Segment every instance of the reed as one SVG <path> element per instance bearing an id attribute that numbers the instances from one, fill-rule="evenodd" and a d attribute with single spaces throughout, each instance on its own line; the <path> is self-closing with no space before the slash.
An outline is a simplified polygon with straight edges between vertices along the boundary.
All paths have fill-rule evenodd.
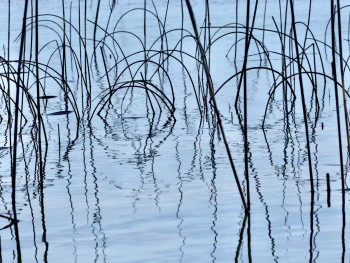
<path id="1" fill-rule="evenodd" d="M 342 144 L 340 124 L 339 109 L 339 104 L 337 101 L 337 109 L 338 135 L 339 146 L 340 158 L 340 163 L 342 191 L 342 262 L 344 262 L 345 258 L 346 245 L 345 244 L 345 236 L 346 218 L 345 182 L 344 168 L 342 152 Z M 342 40 L 342 35 L 340 3 L 339 0 L 337 0 L 337 7 L 338 27 L 339 45 L 340 65 L 341 81 L 341 85 L 343 93 L 343 103 L 345 122 L 345 127 L 347 138 L 347 145 L 348 153 L 350 153 L 350 148 L 349 125 L 348 114 L 346 100 L 344 81 L 343 57 Z M 336 69 L 335 50 L 336 49 L 335 44 L 335 19 L 334 4 L 334 0 L 331 0 L 331 6 L 332 40 L 332 52 L 333 62 L 334 80 L 337 81 Z M 336 100 L 338 100 L 337 88 L 336 90 Z"/>
<path id="2" fill-rule="evenodd" d="M 306 105 L 304 91 L 303 79 L 302 74 L 302 68 L 300 59 L 299 46 L 298 40 L 297 37 L 296 24 L 294 12 L 294 5 L 293 0 L 290 0 L 290 7 L 291 11 L 292 25 L 294 36 L 295 47 L 296 57 L 299 75 L 299 81 L 301 97 L 301 101 L 303 112 L 304 122 L 305 128 L 305 132 L 307 148 L 308 161 L 309 167 L 310 181 L 310 185 L 311 195 L 315 194 L 314 193 L 313 173 L 312 168 L 311 152 L 310 148 L 310 144 L 308 127 L 308 123 Z"/>
<path id="3" fill-rule="evenodd" d="M 8 112 L 8 121 L 9 133 L 10 155 L 12 156 L 12 131 L 11 129 L 12 127 L 11 101 L 10 76 L 10 63 L 7 63 L 7 74 L 8 72 L 7 80 L 7 84 L 8 90 L 7 88 L 8 100 L 8 108 L 7 106 Z M 11 4 L 10 0 L 8 0 L 8 29 L 7 48 L 7 60 L 10 61 L 10 49 L 11 29 Z M 12 161 L 11 164 L 12 166 Z"/>
<path id="4" fill-rule="evenodd" d="M 36 0 L 35 5 L 35 51 L 36 73 L 36 88 L 37 102 L 36 100 L 38 123 L 38 141 L 39 157 L 38 155 L 39 161 L 39 166 L 40 176 L 43 177 L 43 172 L 42 151 L 42 147 L 41 140 L 42 142 L 41 133 L 41 124 L 42 120 L 41 118 L 40 97 L 40 85 L 39 64 L 39 5 L 38 0 Z"/>
<path id="5" fill-rule="evenodd" d="M 237 187 L 239 191 L 243 206 L 246 212 L 249 212 L 249 207 L 244 197 L 240 182 L 235 167 L 231 153 L 225 134 L 221 119 L 220 113 L 216 102 L 214 89 L 206 59 L 204 50 L 201 43 L 197 29 L 196 21 L 194 15 L 192 7 L 190 1 L 186 0 L 186 4 L 188 9 L 191 20 L 192 26 L 195 33 L 195 37 L 196 41 L 201 57 L 202 64 L 206 75 L 210 93 L 213 103 L 218 125 L 219 125 L 219 129 L 221 133 L 224 143 L 231 167 L 232 171 L 233 171 Z"/>
<path id="6" fill-rule="evenodd" d="M 329 173 L 326 174 L 327 186 L 327 204 L 329 208 L 331 205 L 331 190 L 330 181 L 330 177 Z"/>
<path id="7" fill-rule="evenodd" d="M 19 53 L 18 66 L 17 72 L 16 91 L 15 109 L 14 124 L 14 128 L 13 133 L 14 131 L 13 140 L 14 146 L 13 146 L 12 169 L 11 173 L 12 181 L 12 201 L 13 219 L 15 222 L 14 226 L 16 235 L 17 257 L 18 262 L 22 261 L 19 235 L 18 226 L 17 212 L 16 205 L 16 185 L 17 163 L 17 147 L 18 141 L 19 123 L 20 91 L 21 74 L 22 62 L 22 56 L 25 44 L 24 42 L 26 33 L 26 25 L 28 5 L 28 0 L 25 1 L 23 18 L 22 27 L 22 34 Z"/>
<path id="8" fill-rule="evenodd" d="M 98 0 L 96 13 L 95 18 L 95 23 L 94 27 L 93 40 L 95 46 L 96 38 L 97 27 L 99 14 L 100 9 L 100 5 L 101 1 L 99 0 Z"/>
<path id="9" fill-rule="evenodd" d="M 42 155 L 41 135 L 43 122 L 40 105 L 41 90 L 46 97 L 44 85 L 48 79 L 61 82 L 60 86 L 72 107 L 78 121 L 87 113 L 90 124 L 96 111 L 100 117 L 107 100 L 111 105 L 113 96 L 121 90 L 125 90 L 124 98 L 135 89 L 130 87 L 137 83 L 136 87 L 143 89 L 146 95 L 146 103 L 150 103 L 152 114 L 161 110 L 161 104 L 165 104 L 173 118 L 176 109 L 174 88 L 171 88 L 171 99 L 166 93 L 151 83 L 155 76 L 161 72 L 166 77 L 167 66 L 171 59 L 176 59 L 186 71 L 191 80 L 200 114 L 207 114 L 207 93 L 211 102 L 215 101 L 214 95 L 221 91 L 228 82 L 237 77 L 239 80 L 235 104 L 237 108 L 241 84 L 243 84 L 243 125 L 245 161 L 245 180 L 247 184 L 247 211 L 250 203 L 249 178 L 247 159 L 249 141 L 247 120 L 249 107 L 247 103 L 248 94 L 247 73 L 252 70 L 267 70 L 271 72 L 273 77 L 273 85 L 270 89 L 262 125 L 264 129 L 269 107 L 273 102 L 276 91 L 279 86 L 283 86 L 284 111 L 287 117 L 295 106 L 295 100 L 297 96 L 294 90 L 293 80 L 298 76 L 303 111 L 309 164 L 311 189 L 313 180 L 306 105 L 304 90 L 303 75 L 307 77 L 313 85 L 313 91 L 312 95 L 319 111 L 320 104 L 317 92 L 317 81 L 318 77 L 334 79 L 325 73 L 319 46 L 328 44 L 315 39 L 310 29 L 311 1 L 309 3 L 309 11 L 308 20 L 305 26 L 307 30 L 302 45 L 298 41 L 296 26 L 299 22 L 295 22 L 293 1 L 286 2 L 285 11 L 285 19 L 283 24 L 282 5 L 279 1 L 280 15 L 280 25 L 273 19 L 276 26 L 276 31 L 265 27 L 267 1 L 264 5 L 264 23 L 263 28 L 258 28 L 255 24 L 259 1 L 255 1 L 254 13 L 250 15 L 250 1 L 246 1 L 246 24 L 241 26 L 238 22 L 238 0 L 235 5 L 236 10 L 235 23 L 221 27 L 212 26 L 210 21 L 210 5 L 207 0 L 205 3 L 204 34 L 204 45 L 202 47 L 198 31 L 193 36 L 184 27 L 183 3 L 181 5 L 182 15 L 180 31 L 181 36 L 177 46 L 173 49 L 163 49 L 168 45 L 167 36 L 172 30 L 168 32 L 165 25 L 167 20 L 169 5 L 168 0 L 164 18 L 160 18 L 155 3 L 152 2 L 155 12 L 151 12 L 147 7 L 147 1 L 143 0 L 143 40 L 134 34 L 135 38 L 139 38 L 142 43 L 142 49 L 130 55 L 126 55 L 116 36 L 116 28 L 121 19 L 129 13 L 139 11 L 135 8 L 123 14 L 116 24 L 112 33 L 108 32 L 111 15 L 115 7 L 115 2 L 111 7 L 109 18 L 105 29 L 100 25 L 98 19 L 102 2 L 98 1 L 94 21 L 89 21 L 87 17 L 87 1 L 84 2 L 83 16 L 80 16 L 82 8 L 79 1 L 78 16 L 79 23 L 77 29 L 71 22 L 66 20 L 64 0 L 62 3 L 62 16 L 55 16 L 39 15 L 39 7 L 35 5 L 34 20 L 26 26 L 26 30 L 34 28 L 35 36 L 35 61 L 25 61 L 23 66 L 36 77 L 36 102 L 31 100 L 30 93 L 24 92 L 30 102 L 33 113 L 37 118 L 38 155 Z M 233 33 L 237 42 L 231 48 L 235 48 L 235 64 L 239 42 L 244 40 L 244 52 L 242 69 L 227 80 L 215 91 L 210 76 L 210 60 L 212 47 L 220 40 Z M 93 25 L 93 52 L 91 56 L 96 58 L 96 50 L 100 49 L 102 61 L 103 73 L 100 79 L 105 79 L 108 86 L 97 96 L 98 102 L 90 113 L 93 97 L 91 88 L 93 75 L 92 61 L 89 57 L 87 31 L 89 22 Z M 50 28 L 61 36 L 59 40 L 51 41 L 39 47 L 39 34 L 40 18 L 53 23 L 59 29 Z M 205 77 L 207 81 L 208 89 L 204 87 L 203 76 L 199 76 L 200 87 L 197 91 L 192 77 L 183 61 L 184 55 L 200 63 Z M 78 103 L 78 98 L 68 84 L 67 57 L 69 51 L 80 83 L 81 103 Z M 249 52 L 250 44 L 254 43 L 257 49 L 261 50 L 258 54 L 261 60 L 266 59 L 270 67 L 260 66 L 248 67 Z M 149 17 L 154 17 L 159 25 L 159 38 L 152 44 L 148 44 L 147 29 Z M 264 45 L 266 32 L 278 34 L 281 44 L 281 53 L 270 50 Z M 185 51 L 183 42 L 186 37 L 195 37 L 199 57 L 189 54 Z M 57 47 L 46 64 L 39 62 L 39 54 L 55 42 Z M 274 68 L 273 62 L 269 58 L 272 54 L 280 56 L 282 63 L 282 73 Z M 61 62 L 61 68 L 60 72 L 49 65 L 57 53 Z M 341 43 L 338 54 L 333 46 L 328 47 L 335 52 L 334 57 L 339 56 L 341 63 L 340 68 L 349 67 L 343 61 Z M 296 55 L 286 53 L 287 41 L 294 42 Z M 288 7 L 289 3 L 292 30 L 293 34 L 287 35 L 287 25 Z M 71 42 L 75 34 L 78 38 L 79 46 L 79 51 L 74 50 Z M 8 100 L 9 124 L 11 117 L 11 95 L 9 89 L 7 93 Z M 11 82 L 10 71 L 10 63 L 7 63 L 7 86 Z M 128 71 L 132 81 L 122 82 L 122 77 Z M 234 28 L 234 32 L 219 34 L 220 30 Z M 255 31 L 263 32 L 261 41 L 254 36 Z M 322 72 L 318 72 L 316 66 L 317 60 L 321 60 Z M 130 63 L 137 55 L 143 53 L 143 59 Z M 298 73 L 289 74 L 288 70 L 292 71 L 295 63 L 298 68 Z M 114 60 L 113 65 L 109 67 L 107 52 Z M 343 87 L 344 110 L 346 111 L 346 91 Z M 148 76 L 148 69 L 151 65 L 156 67 L 152 74 Z M 193 11 L 190 15 L 192 26 L 196 23 Z M 103 31 L 104 38 L 97 39 L 99 29 Z M 341 69 L 342 86 L 344 86 L 344 73 Z M 340 19 L 340 9 L 338 4 L 338 28 Z M 310 39 L 315 42 L 309 46 L 305 45 Z M 313 51 L 311 56 L 306 53 L 310 47 Z M 160 46 L 159 50 L 153 49 L 158 42 Z M 152 99 L 158 106 L 158 110 L 153 106 Z M 220 114 L 215 114 L 215 119 L 221 119 Z M 125 30 L 122 34 L 133 34 Z M 181 60 L 177 59 L 176 54 L 180 54 Z M 61 21 L 62 25 L 58 25 L 57 19 Z M 141 76 L 140 80 L 136 80 L 136 76 Z M 335 82 L 335 87 L 339 87 L 339 83 Z M 8 46 L 8 61 L 10 51 Z M 22 107 L 18 112 L 24 112 Z M 125 63 L 124 69 L 120 66 Z M 144 72 L 140 71 L 142 65 Z M 132 69 L 137 65 L 137 70 Z M 43 162 L 39 161 L 41 167 Z M 190 5 L 189 0 L 186 5 Z M 167 77 L 171 82 L 171 77 Z"/>
<path id="10" fill-rule="evenodd" d="M 271 119 L 281 115 L 286 133 L 283 152 L 286 167 L 287 149 L 291 137 L 304 136 L 310 185 L 310 261 L 314 260 L 313 242 L 316 238 L 314 234 L 319 187 L 316 154 L 312 149 L 317 125 L 321 119 L 322 131 L 329 127 L 323 117 L 329 81 L 333 83 L 334 93 L 342 195 L 343 223 L 342 227 L 343 259 L 345 254 L 346 170 L 342 147 L 345 128 L 348 151 L 350 155 L 349 119 L 347 105 L 349 93 L 346 87 L 347 72 L 350 68 L 349 57 L 343 47 L 342 16 L 345 12 L 340 5 L 340 0 L 331 0 L 330 20 L 325 32 L 326 38 L 322 41 L 312 33 L 311 15 L 314 2 L 308 0 L 308 14 L 304 22 L 296 20 L 294 0 L 279 1 L 270 5 L 278 6 L 277 16 L 272 17 L 268 25 L 270 1 L 232 1 L 232 15 L 226 25 L 213 25 L 214 3 L 208 0 L 198 4 L 204 11 L 195 13 L 190 0 L 175 3 L 168 0 L 160 7 L 156 1 L 140 0 L 141 6 L 127 10 L 117 10 L 118 1 L 110 1 L 107 17 L 103 20 L 104 2 L 98 0 L 92 8 L 92 20 L 88 19 L 89 1 L 77 2 L 77 16 L 72 12 L 74 3 L 66 7 L 67 2 L 61 0 L 62 14 L 44 14 L 38 0 L 25 0 L 21 32 L 15 40 L 20 40 L 18 60 L 12 60 L 13 51 L 12 34 L 13 8 L 8 0 L 8 22 L 7 47 L 3 47 L 5 55 L 0 57 L 0 92 L 6 117 L 6 134 L 10 134 L 9 141 L 11 164 L 11 190 L 12 214 L 10 227 L 14 226 L 17 245 L 17 260 L 22 260 L 18 226 L 16 190 L 20 181 L 16 174 L 20 163 L 18 147 L 22 144 L 23 157 L 27 154 L 25 147 L 31 148 L 36 163 L 34 179 L 39 186 L 44 242 L 47 247 L 44 204 L 45 174 L 46 159 L 54 130 L 59 162 L 66 160 L 81 136 L 85 136 L 85 124 L 89 127 L 90 136 L 100 140 L 93 132 L 101 128 L 100 122 L 108 132 L 120 127 L 110 124 L 117 120 L 123 126 L 130 113 L 136 108 L 143 114 L 149 125 L 145 142 L 144 156 L 154 137 L 168 129 L 169 133 L 159 145 L 172 135 L 173 129 L 178 120 L 185 121 L 188 129 L 186 108 L 190 99 L 194 106 L 201 129 L 209 128 L 212 133 L 212 145 L 215 137 L 223 142 L 228 165 L 232 172 L 242 205 L 241 212 L 245 214 L 240 233 L 236 255 L 237 262 L 244 243 L 244 232 L 248 234 L 248 260 L 252 261 L 252 234 L 250 213 L 254 208 L 255 201 L 262 199 L 261 192 L 256 199 L 250 180 L 254 175 L 251 147 L 255 142 L 252 137 L 250 118 L 253 114 L 250 99 L 256 99 L 252 80 L 254 71 L 257 84 L 262 72 L 268 75 L 267 85 L 255 88 L 266 94 L 262 105 L 261 122 L 254 129 L 261 128 L 269 156 L 275 155 L 268 141 L 269 132 L 272 128 Z M 214 75 L 218 59 L 216 51 L 218 46 L 226 56 L 224 63 L 232 64 L 231 75 L 216 79 Z M 242 139 L 241 150 L 231 146 L 237 139 L 228 135 L 236 126 L 240 128 Z M 327 205 L 331 206 L 330 174 L 326 173 Z M 175 27 L 169 22 L 174 6 L 178 6 L 178 20 Z M 52 126 L 51 117 L 65 115 L 65 120 Z M 125 21 L 135 20 L 138 16 L 137 27 L 129 26 Z M 228 101 L 229 113 L 225 112 L 222 97 Z M 183 76 L 183 91 L 179 85 L 180 70 Z M 24 142 L 23 135 L 27 130 L 31 140 Z M 242 153 L 241 159 L 235 160 L 233 152 Z M 330 26 L 331 43 L 327 42 L 327 30 Z M 21 164 L 28 170 L 28 165 L 25 160 Z M 297 122 L 299 115 L 302 111 L 302 121 Z M 271 45 L 270 37 L 278 41 Z M 303 130 L 298 129 L 300 122 L 304 125 Z M 75 139 L 69 136 L 75 129 Z M 291 125 L 295 130 L 295 134 L 290 133 Z M 245 6 L 245 14 L 238 11 Z M 122 136 L 130 140 L 126 131 Z M 11 86 L 15 86 L 16 92 L 11 91 Z M 338 97 L 340 88 L 343 98 Z M 277 166 L 270 157 L 272 166 Z M 223 43 L 226 50 L 219 46 Z"/>
<path id="11" fill-rule="evenodd" d="M 343 159 L 342 138 L 342 133 L 340 117 L 340 110 L 338 90 L 337 79 L 336 55 L 335 52 L 336 48 L 335 43 L 336 39 L 335 38 L 335 23 L 334 0 L 331 0 L 331 18 L 332 30 L 331 28 L 332 34 L 332 68 L 334 80 L 335 98 L 336 105 L 337 121 L 338 141 L 339 151 L 340 171 L 342 183 L 342 195 L 344 199 L 345 188 L 344 185 L 344 164 Z M 345 203 L 344 200 L 343 198 L 343 203 Z"/>

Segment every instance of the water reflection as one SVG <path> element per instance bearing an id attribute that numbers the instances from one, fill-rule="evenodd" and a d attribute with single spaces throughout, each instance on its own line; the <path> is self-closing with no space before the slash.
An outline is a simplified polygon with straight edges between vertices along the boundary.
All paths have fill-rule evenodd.
<path id="1" fill-rule="evenodd" d="M 106 246 L 106 236 L 103 230 L 102 224 L 102 220 L 100 204 L 98 185 L 97 172 L 97 170 L 95 166 L 94 153 L 94 145 L 92 139 L 92 133 L 90 129 L 89 131 L 89 137 L 90 143 L 89 141 L 90 149 L 90 163 L 92 170 L 92 174 L 94 185 L 94 190 L 95 190 L 94 194 L 96 202 L 95 205 L 94 221 L 92 225 L 91 225 L 93 229 L 93 233 L 95 237 L 96 246 L 95 247 L 95 252 L 96 256 L 95 258 L 95 262 L 98 262 L 99 254 L 97 248 L 102 246 L 102 252 L 103 262 L 106 262 L 106 256 L 105 252 Z M 95 234 L 95 227 L 93 226 L 94 222 L 98 227 L 98 235 Z M 99 244 L 100 241 L 102 241 L 102 245 Z"/>
<path id="2" fill-rule="evenodd" d="M 217 176 L 217 170 L 215 156 L 215 138 L 216 130 L 214 127 L 210 133 L 210 152 L 211 152 L 210 156 L 212 173 L 213 173 L 211 181 L 211 193 L 209 201 L 214 210 L 213 213 L 213 218 L 211 230 L 212 230 L 214 236 L 213 245 L 213 249 L 210 254 L 212 258 L 212 263 L 216 262 L 216 258 L 215 253 L 217 248 L 218 238 L 219 233 L 215 229 L 218 218 L 217 212 L 218 212 L 217 191 L 216 185 L 215 181 Z"/>
<path id="3" fill-rule="evenodd" d="M 178 150 L 179 143 L 177 139 L 175 148 L 176 152 L 176 157 L 175 157 L 178 162 L 178 168 L 177 170 L 178 174 L 177 176 L 179 181 L 178 185 L 179 199 L 176 214 L 177 219 L 179 220 L 179 224 L 177 226 L 178 230 L 178 234 L 180 238 L 182 241 L 181 245 L 179 248 L 180 254 L 180 258 L 179 262 L 183 262 L 184 254 L 184 248 L 186 244 L 186 236 L 181 232 L 183 232 L 182 225 L 184 223 L 184 219 L 180 216 L 181 207 L 183 199 L 183 193 L 182 188 L 184 183 L 182 178 L 181 169 L 181 161 L 179 155 L 179 148 Z"/>
<path id="4" fill-rule="evenodd" d="M 43 156 L 44 174 L 39 171 L 37 128 L 22 120 L 17 189 L 17 209 L 11 209 L 10 164 L 12 146 L 11 127 L 2 115 L 0 119 L 0 203 L 2 208 L 0 219 L 0 262 L 56 262 L 60 261 L 127 262 L 230 262 L 267 262 L 298 261 L 321 262 L 336 259 L 346 262 L 346 209 L 339 190 L 339 167 L 334 148 L 334 104 L 325 102 L 328 87 L 315 72 L 307 73 L 307 116 L 310 127 L 315 194 L 310 194 L 303 124 L 298 105 L 293 108 L 293 92 L 298 93 L 294 51 L 288 41 L 288 1 L 265 1 L 265 11 L 259 10 L 256 22 L 264 21 L 263 28 L 271 29 L 262 32 L 259 24 L 254 29 L 255 43 L 249 57 L 249 63 L 274 68 L 283 71 L 279 77 L 260 69 L 248 73 L 249 95 L 249 113 L 247 161 L 251 183 L 252 209 L 250 214 L 245 214 L 240 202 L 207 88 L 205 73 L 200 64 L 188 25 L 188 18 L 183 1 L 147 2 L 101 1 L 100 25 L 109 24 L 104 28 L 97 27 L 96 43 L 87 39 L 87 50 L 92 51 L 84 60 L 85 24 L 78 24 L 81 40 L 70 26 L 66 40 L 77 53 L 69 51 L 62 89 L 56 90 L 47 76 L 46 93 L 42 94 L 43 115 L 49 143 Z M 215 88 L 242 67 L 241 52 L 244 46 L 235 32 L 243 30 L 240 24 L 245 16 L 239 12 L 237 3 L 200 1 L 195 3 L 196 16 L 201 26 L 201 33 Z M 244 175 L 244 157 L 243 102 L 240 95 L 234 105 L 239 80 L 237 76 L 217 97 L 229 144 L 244 191 L 248 191 Z M 307 21 L 297 24 L 303 37 L 301 58 L 306 71 L 329 71 L 329 65 L 320 61 L 318 44 L 310 30 L 318 36 L 323 32 Z M 77 25 L 76 10 L 82 20 L 85 6 L 88 16 L 95 18 L 97 2 L 84 2 L 66 4 L 67 19 Z M 62 70 L 61 50 L 50 41 L 43 49 L 42 56 L 53 54 L 48 63 Z M 47 115 L 51 112 L 67 113 L 73 109 L 65 91 L 69 84 L 82 118 L 78 121 L 69 114 Z M 325 173 L 332 174 L 332 208 L 325 206 Z M 234 25 L 219 31 L 227 30 L 220 45 L 209 45 L 217 38 L 216 27 L 225 24 Z M 147 28 L 136 26 L 132 14 L 146 14 Z M 124 85 L 124 89 L 104 98 L 105 106 L 97 115 L 100 100 L 112 88 L 116 89 Z M 175 119 L 163 103 L 166 96 L 174 99 Z M 312 3 L 318 13 L 310 18 L 323 17 L 323 3 Z M 28 72 L 35 66 L 29 64 L 23 78 L 29 85 L 33 81 Z M 260 128 L 265 107 L 268 114 L 265 129 Z M 94 22 L 87 21 L 87 35 L 94 31 Z M 6 97 L 0 99 L 0 107 L 5 110 L 9 103 Z M 277 16 L 269 10 L 269 6 L 281 10 Z M 142 88 L 157 87 L 157 95 Z M 30 59 L 31 48 L 28 42 L 26 59 Z M 307 10 L 298 10 L 300 20 Z M 349 155 L 343 171 L 349 170 Z M 14 212 L 19 216 L 19 222 L 13 222 Z M 267 18 L 273 15 L 278 18 L 274 22 Z M 47 38 L 51 38 L 52 30 L 47 30 Z M 135 10 L 124 17 L 125 10 Z M 43 29 L 47 16 L 42 16 Z M 266 108 L 266 100 L 271 94 L 271 99 Z M 28 27 L 28 33 L 34 33 L 33 28 Z M 281 80 L 281 90 L 275 86 Z M 23 108 L 27 107 L 24 95 Z M 332 257 L 333 250 L 340 252 Z M 4 79 L 0 86 L 7 86 Z M 141 8 L 146 3 L 147 11 Z M 102 53 L 106 61 L 102 64 Z"/>

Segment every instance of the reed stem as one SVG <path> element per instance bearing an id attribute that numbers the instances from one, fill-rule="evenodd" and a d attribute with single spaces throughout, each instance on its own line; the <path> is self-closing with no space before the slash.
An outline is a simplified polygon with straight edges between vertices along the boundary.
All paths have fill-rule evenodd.
<path id="1" fill-rule="evenodd" d="M 188 9 L 193 29 L 195 33 L 195 37 L 197 44 L 201 57 L 202 65 L 206 74 L 209 90 L 213 104 L 215 113 L 217 118 L 217 122 L 221 133 L 229 160 L 234 176 L 236 183 L 245 211 L 249 212 L 248 208 L 240 183 L 234 164 L 233 160 L 227 140 L 225 134 L 218 107 L 216 102 L 214 89 L 206 59 L 204 50 L 201 44 L 198 32 L 195 18 L 191 4 L 190 0 L 186 0 L 187 9 Z"/>
<path id="2" fill-rule="evenodd" d="M 299 76 L 299 81 L 301 97 L 301 101 L 302 105 L 304 121 L 306 138 L 307 150 L 309 168 L 310 182 L 310 187 L 311 193 L 313 196 L 314 192 L 313 176 L 312 167 L 312 163 L 310 145 L 308 126 L 307 112 L 306 107 L 305 99 L 303 82 L 302 73 L 302 68 L 300 58 L 299 48 L 298 46 L 299 44 L 297 36 L 296 26 L 294 11 L 294 3 L 293 5 L 294 0 L 290 0 L 291 15 L 292 21 L 292 27 L 294 35 L 294 39 L 296 56 L 297 63 Z"/>

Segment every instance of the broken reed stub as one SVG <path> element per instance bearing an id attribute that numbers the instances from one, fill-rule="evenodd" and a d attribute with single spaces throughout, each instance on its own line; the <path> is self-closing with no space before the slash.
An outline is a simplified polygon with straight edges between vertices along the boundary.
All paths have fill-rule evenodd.
<path id="1" fill-rule="evenodd" d="M 331 194 L 330 181 L 330 177 L 329 173 L 326 174 L 327 186 L 327 204 L 329 208 L 331 205 Z"/>

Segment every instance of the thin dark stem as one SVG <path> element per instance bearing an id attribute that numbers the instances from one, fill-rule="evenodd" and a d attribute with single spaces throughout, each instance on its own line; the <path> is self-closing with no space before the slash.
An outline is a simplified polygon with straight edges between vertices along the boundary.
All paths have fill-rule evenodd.
<path id="1" fill-rule="evenodd" d="M 330 177 L 329 173 L 326 174 L 327 186 L 327 203 L 328 207 L 331 207 L 331 190 L 330 181 Z"/>
<path id="2" fill-rule="evenodd" d="M 246 26 L 246 30 L 248 27 L 248 31 L 247 29 L 245 33 L 249 35 L 247 44 L 246 42 L 245 45 L 245 51 L 243 64 L 242 69 L 243 73 L 244 72 L 247 66 L 248 54 L 250 43 L 253 36 L 253 30 L 254 28 L 257 11 L 257 9 L 259 1 L 257 0 L 256 0 L 254 10 L 252 21 L 252 24 L 250 28 L 252 29 L 250 33 L 249 34 L 247 32 L 249 32 L 249 26 L 250 25 Z M 238 110 L 237 108 L 240 90 L 244 75 L 245 74 L 242 74 L 239 80 L 236 98 L 235 103 L 236 110 Z M 248 17 L 248 24 L 249 22 L 249 15 Z M 248 6 L 248 3 L 247 4 Z M 247 11 L 248 13 L 248 10 Z M 237 35 L 237 32 L 236 33 Z"/>
<path id="3" fill-rule="evenodd" d="M 243 94 L 244 108 L 244 142 L 245 164 L 245 176 L 247 188 L 247 208 L 249 212 L 250 210 L 250 193 L 249 176 L 248 155 L 248 140 L 247 119 L 247 72 L 244 67 L 243 75 L 244 95 Z M 246 67 L 249 48 L 249 27 L 250 5 L 250 0 L 247 0 L 247 9 L 246 20 L 245 51 L 245 67 Z"/>
<path id="4" fill-rule="evenodd" d="M 309 168 L 310 180 L 310 188 L 312 196 L 314 193 L 313 176 L 311 155 L 310 144 L 308 126 L 307 112 L 306 107 L 305 99 L 303 82 L 302 75 L 302 68 L 300 60 L 300 56 L 297 37 L 297 33 L 295 25 L 296 25 L 294 13 L 294 7 L 293 0 L 290 0 L 291 15 L 292 21 L 292 25 L 294 36 L 295 48 L 297 63 L 299 75 L 299 80 L 301 96 L 303 112 L 304 121 L 306 138 L 307 150 Z"/>
<path id="5" fill-rule="evenodd" d="M 99 14 L 100 4 L 100 2 L 102 1 L 98 0 L 97 9 L 95 18 L 94 31 L 93 36 L 94 48 L 96 48 L 95 44 L 96 42 L 96 38 L 97 26 Z"/>
<path id="6" fill-rule="evenodd" d="M 36 45 L 35 46 L 36 66 L 36 74 L 37 102 L 37 106 L 38 126 L 38 145 L 39 157 L 38 155 L 39 161 L 39 171 L 41 179 L 42 179 L 43 175 L 42 154 L 41 133 L 41 121 L 40 98 L 40 87 L 39 66 L 39 22 L 38 18 L 39 8 L 38 0 L 36 0 L 35 19 L 35 41 Z"/>
<path id="7" fill-rule="evenodd" d="M 345 242 L 345 229 L 346 221 L 345 204 L 346 200 L 345 199 L 345 182 L 343 161 L 342 150 L 341 131 L 340 124 L 339 107 L 337 89 L 336 91 L 337 112 L 338 130 L 338 134 L 340 157 L 340 162 L 342 190 L 342 262 L 344 262 L 345 253 L 346 249 Z M 345 122 L 345 131 L 346 129 L 348 147 L 347 148 L 350 154 L 349 127 L 347 109 L 345 90 L 344 81 L 343 56 L 342 55 L 343 52 L 342 47 L 341 17 L 340 6 L 340 2 L 341 1 L 337 0 L 338 26 L 339 46 L 340 64 L 341 82 L 343 94 L 343 102 Z M 334 15 L 335 17 L 334 8 L 334 0 L 331 0 L 331 9 L 332 31 L 332 50 L 334 78 L 335 82 L 337 81 L 336 69 L 335 52 L 335 26 Z"/>
<path id="8" fill-rule="evenodd" d="M 20 47 L 18 65 L 16 85 L 16 93 L 15 108 L 14 131 L 14 137 L 13 141 L 14 145 L 13 149 L 12 168 L 12 206 L 14 219 L 15 223 L 14 225 L 16 236 L 17 256 L 18 262 L 22 262 L 21 256 L 20 241 L 19 237 L 18 224 L 16 206 L 16 179 L 17 157 L 17 152 L 18 130 L 19 109 L 20 95 L 21 69 L 22 65 L 22 57 L 25 44 L 24 42 L 26 33 L 26 22 L 27 18 L 28 0 L 25 1 L 22 28 L 22 33 Z"/>
<path id="9" fill-rule="evenodd" d="M 7 47 L 8 57 L 7 70 L 8 74 L 7 83 L 8 87 L 7 91 L 8 95 L 8 118 L 9 136 L 10 154 L 11 158 L 13 153 L 12 142 L 12 135 L 11 137 L 12 123 L 11 105 L 11 101 L 10 76 L 10 46 L 11 26 L 11 4 L 10 0 L 8 0 L 8 49 Z M 11 167 L 12 165 L 12 160 L 11 162 Z"/>
<path id="10" fill-rule="evenodd" d="M 218 123 L 220 130 L 225 146 L 231 166 L 239 192 L 245 211 L 247 212 L 249 211 L 246 203 L 242 189 L 240 183 L 234 164 L 233 160 L 227 140 L 225 134 L 219 111 L 217 105 L 215 97 L 215 93 L 212 81 L 207 63 L 204 50 L 201 44 L 194 15 L 190 0 L 186 0 L 187 7 L 188 9 L 196 39 L 198 48 L 200 53 L 203 67 L 205 71 L 208 83 L 210 93 Z"/>

